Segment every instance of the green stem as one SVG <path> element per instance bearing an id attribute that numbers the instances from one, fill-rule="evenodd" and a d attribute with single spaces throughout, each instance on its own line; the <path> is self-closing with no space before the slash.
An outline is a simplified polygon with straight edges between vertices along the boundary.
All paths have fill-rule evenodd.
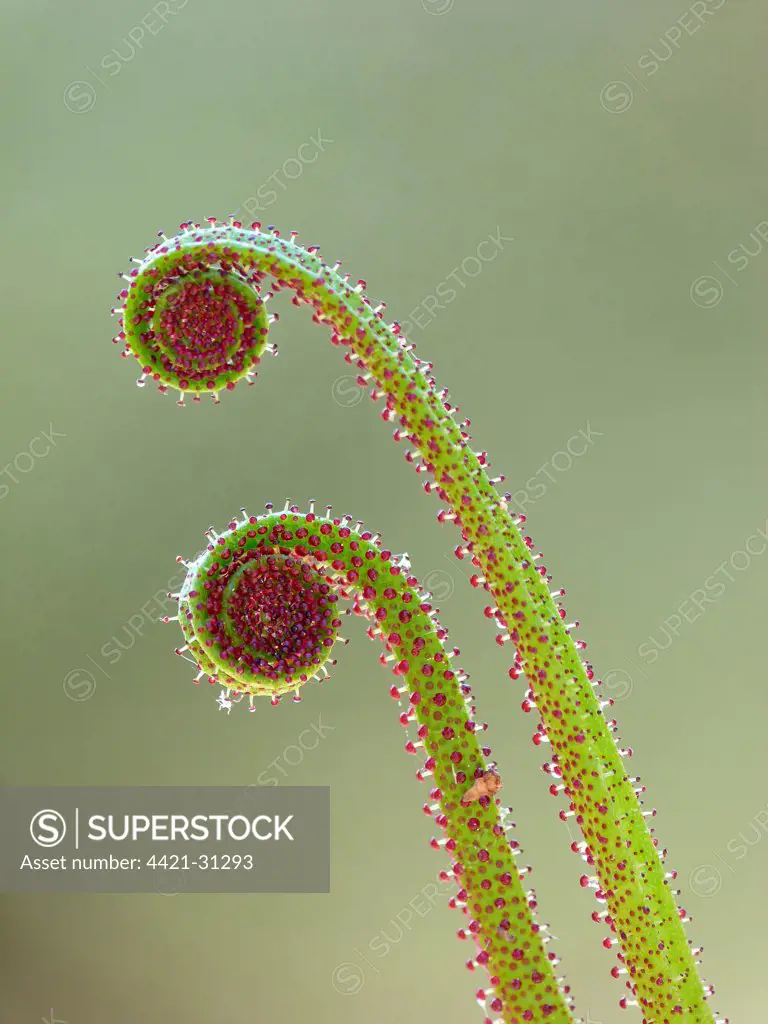
<path id="1" fill-rule="evenodd" d="M 571 1021 L 564 989 L 554 975 L 554 955 L 545 951 L 546 934 L 534 921 L 532 896 L 524 890 L 514 854 L 519 845 L 507 837 L 509 813 L 486 795 L 468 804 L 462 801 L 478 779 L 486 778 L 488 748 L 480 745 L 466 676 L 452 665 L 453 652 L 446 650 L 447 633 L 437 622 L 434 610 L 415 580 L 370 533 L 350 528 L 344 520 L 300 513 L 293 509 L 231 522 L 223 535 L 211 536 L 207 549 L 187 566 L 187 575 L 178 598 L 185 648 L 212 683 L 221 683 L 232 702 L 271 694 L 275 705 L 281 695 L 296 689 L 323 670 L 341 624 L 336 599 L 354 599 L 354 610 L 370 619 L 369 635 L 382 641 L 389 653 L 386 657 L 401 684 L 390 691 L 405 704 L 400 723 L 419 728 L 406 750 L 427 756 L 418 776 L 435 781 L 426 809 L 446 835 L 432 844 L 453 856 L 451 871 L 459 890 L 455 900 L 469 919 L 459 937 L 474 938 L 478 946 L 477 959 L 469 962 L 486 970 L 490 981 L 477 995 L 491 1021 L 518 1024 L 527 1021 L 567 1024 Z"/>

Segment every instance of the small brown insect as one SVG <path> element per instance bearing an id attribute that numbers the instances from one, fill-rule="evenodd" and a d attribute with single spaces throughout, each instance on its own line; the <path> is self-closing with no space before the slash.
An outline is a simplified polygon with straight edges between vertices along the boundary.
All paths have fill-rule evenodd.
<path id="1" fill-rule="evenodd" d="M 499 774 L 495 770 L 491 770 L 484 773 L 480 778 L 476 779 L 473 785 L 466 792 L 462 798 L 461 802 L 462 806 L 466 806 L 486 796 L 490 798 L 494 796 L 502 787 L 502 781 Z"/>

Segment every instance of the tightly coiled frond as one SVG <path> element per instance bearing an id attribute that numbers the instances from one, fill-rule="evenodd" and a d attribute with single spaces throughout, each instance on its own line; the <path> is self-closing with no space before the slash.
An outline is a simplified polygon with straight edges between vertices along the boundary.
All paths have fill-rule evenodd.
<path id="1" fill-rule="evenodd" d="M 219 331 L 214 323 L 225 307 L 236 317 L 237 304 L 231 293 L 208 306 L 200 292 L 185 291 L 208 274 L 231 279 L 234 287 L 251 289 L 252 316 L 273 291 L 289 290 L 296 305 L 309 304 L 315 321 L 329 326 L 332 342 L 345 350 L 345 360 L 360 371 L 359 384 L 371 384 L 371 397 L 383 401 L 382 420 L 396 424 L 394 440 L 411 442 L 421 455 L 407 458 L 425 479 L 424 490 L 437 495 L 446 506 L 437 518 L 454 524 L 462 533 L 455 554 L 476 566 L 473 582 L 493 597 L 485 613 L 496 629 L 496 642 L 514 647 L 513 681 L 525 675 L 529 688 L 523 705 L 541 717 L 533 742 L 551 744 L 553 754 L 545 769 L 559 781 L 552 788 L 569 803 L 561 818 L 573 817 L 585 840 L 574 849 L 595 871 L 581 881 L 596 894 L 602 911 L 594 917 L 612 931 L 602 944 L 616 949 L 620 965 L 611 972 L 624 978 L 629 994 L 620 1005 L 641 1007 L 646 1024 L 713 1024 L 714 1019 L 684 927 L 684 912 L 678 908 L 654 838 L 648 828 L 635 780 L 628 776 L 623 762 L 632 752 L 614 742 L 615 722 L 607 720 L 595 689 L 600 684 L 590 664 L 582 660 L 583 641 L 574 639 L 559 598 L 531 540 L 519 531 L 525 517 L 511 515 L 495 487 L 504 477 L 489 478 L 487 454 L 470 449 L 469 420 L 457 424 L 447 391 L 438 389 L 430 363 L 417 359 L 397 323 L 385 324 L 381 306 L 367 300 L 364 281 L 352 282 L 322 260 L 315 245 L 305 249 L 273 229 L 209 222 L 208 226 L 186 223 L 177 238 L 163 238 L 127 277 L 129 285 L 121 294 L 121 330 L 116 340 L 143 365 L 141 382 L 152 377 L 163 392 L 173 387 L 198 399 L 206 390 L 218 402 L 218 392 L 252 376 L 262 350 L 255 343 L 243 353 L 232 347 L 232 319 L 227 315 Z M 167 291 L 194 314 L 163 319 Z"/>
<path id="2" fill-rule="evenodd" d="M 179 619 L 186 643 L 178 652 L 191 657 L 202 675 L 223 686 L 222 707 L 246 699 L 253 710 L 258 696 L 271 696 L 274 705 L 283 694 L 322 676 L 341 625 L 340 602 L 351 601 L 353 611 L 369 620 L 368 634 L 382 641 L 387 653 L 381 659 L 398 677 L 390 692 L 405 706 L 399 721 L 416 732 L 405 749 L 425 759 L 418 775 L 432 786 L 426 810 L 445 834 L 431 843 L 454 857 L 451 869 L 458 890 L 453 902 L 469 918 L 459 937 L 473 937 L 479 949 L 471 965 L 484 967 L 490 978 L 480 1000 L 496 1022 L 549 1020 L 553 1024 L 567 1024 L 567 988 L 553 974 L 555 955 L 544 950 L 548 937 L 533 916 L 534 899 L 520 882 L 530 869 L 517 867 L 514 854 L 519 845 L 507 835 L 513 824 L 491 796 L 500 786 L 486 760 L 492 751 L 477 738 L 485 727 L 474 720 L 471 694 L 466 674 L 452 663 L 457 652 L 446 648 L 447 633 L 437 621 L 437 611 L 406 567 L 407 559 L 393 557 L 377 537 L 346 519 L 302 513 L 294 505 L 282 512 L 233 519 L 221 535 L 209 531 L 207 548 L 187 565 L 187 575 L 178 597 Z"/>

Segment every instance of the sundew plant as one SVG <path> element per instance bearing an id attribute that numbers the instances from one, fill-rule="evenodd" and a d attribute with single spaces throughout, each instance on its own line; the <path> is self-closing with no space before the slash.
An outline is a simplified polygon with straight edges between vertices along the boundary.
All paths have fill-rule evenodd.
<path id="1" fill-rule="evenodd" d="M 488 593 L 486 615 L 496 643 L 509 649 L 516 700 L 540 719 L 533 741 L 552 750 L 544 767 L 562 804 L 561 818 L 573 818 L 584 839 L 571 847 L 586 865 L 580 883 L 595 893 L 593 919 L 605 930 L 604 946 L 617 957 L 611 972 L 623 989 L 619 1005 L 636 1009 L 645 1024 L 728 1024 L 709 1009 L 713 988 L 704 985 L 672 884 L 676 875 L 648 824 L 637 779 L 629 776 L 624 764 L 633 752 L 617 745 L 600 682 L 562 605 L 564 590 L 557 589 L 523 523 L 486 470 L 487 457 L 472 450 L 468 421 L 456 422 L 454 405 L 396 323 L 386 323 L 383 306 L 367 299 L 365 286 L 324 261 L 316 246 L 305 247 L 274 229 L 209 218 L 204 224 L 186 222 L 172 239 L 163 234 L 127 274 L 115 313 L 121 325 L 114 341 L 141 364 L 140 386 L 153 380 L 162 393 L 177 393 L 179 406 L 233 389 L 241 380 L 253 384 L 263 355 L 277 352 L 268 341 L 270 297 L 288 291 L 295 306 L 307 306 L 379 405 L 396 441 L 410 444 L 407 457 L 441 505 L 437 520 L 454 526 L 459 535 L 455 556 L 473 563 L 472 585 Z M 219 705 L 254 708 L 258 698 L 299 700 L 302 685 L 327 677 L 345 613 L 366 617 L 369 636 L 383 645 L 379 661 L 395 675 L 390 691 L 409 736 L 405 749 L 420 760 L 417 776 L 429 788 L 425 808 L 439 832 L 431 844 L 449 857 L 444 877 L 456 881 L 454 901 L 466 917 L 458 936 L 473 948 L 466 967 L 487 975 L 476 992 L 485 1024 L 565 1024 L 578 1019 L 575 1000 L 558 964 L 547 927 L 537 922 L 535 894 L 526 887 L 530 866 L 518 864 L 510 819 L 497 794 L 502 786 L 475 715 L 474 695 L 429 596 L 411 574 L 409 559 L 388 551 L 379 535 L 310 501 L 307 512 L 294 505 L 250 516 L 243 510 L 218 532 L 208 529 L 206 549 L 184 564 L 187 576 L 176 597 L 183 641 L 176 652 L 196 664 L 196 679 L 218 686 Z"/>

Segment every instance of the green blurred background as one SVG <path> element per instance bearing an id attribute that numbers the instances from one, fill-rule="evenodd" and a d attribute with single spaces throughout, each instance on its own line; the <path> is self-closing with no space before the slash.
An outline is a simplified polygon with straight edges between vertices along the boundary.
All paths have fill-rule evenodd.
<path id="1" fill-rule="evenodd" d="M 315 497 L 377 529 L 431 586 L 476 688 L 540 902 L 584 1018 L 614 1022 L 621 994 L 574 857 L 520 704 L 525 686 L 507 679 L 508 653 L 496 648 L 477 593 L 451 554 L 459 535 L 434 521 L 439 504 L 426 497 L 374 408 L 357 394 L 324 332 L 284 301 L 273 333 L 281 358 L 267 361 L 256 387 L 189 409 L 135 386 L 137 367 L 118 358 L 109 311 L 128 260 L 184 220 L 263 207 L 260 218 L 339 259 L 398 320 L 421 320 L 411 334 L 513 490 L 529 489 L 529 527 L 589 644 L 587 653 L 621 699 L 614 708 L 680 881 L 692 939 L 705 947 L 703 974 L 719 988 L 713 1004 L 736 1022 L 764 1019 L 765 807 L 764 599 L 768 556 L 735 554 L 767 524 L 765 383 L 766 181 L 764 14 L 756 0 L 710 0 L 687 9 L 659 1 L 513 4 L 500 0 L 354 0 L 141 4 L 7 0 L 2 5 L 3 234 L 2 493 L 4 676 L 1 774 L 5 784 L 249 785 L 279 758 L 281 784 L 332 786 L 332 891 L 331 895 L 2 896 L 0 1021 L 16 1024 L 54 1018 L 74 1024 L 245 1024 L 253 1020 L 478 1022 L 457 916 L 442 903 L 399 933 L 396 918 L 446 863 L 427 846 L 432 830 L 378 655 L 357 619 L 331 685 L 308 690 L 302 704 L 225 716 L 173 652 L 176 628 L 135 622 L 142 606 L 175 575 L 175 555 L 197 553 L 208 525 L 222 526 L 236 509 Z M 455 299 L 430 317 L 410 314 L 454 272 L 462 279 Z M 332 731 L 291 768 L 283 755 L 319 717 Z M 721 565 L 723 592 L 696 616 L 688 599 Z M 475 275 L 477 245 L 498 230 L 513 240 Z M 571 464 L 560 452 L 589 423 L 595 441 Z M 43 459 L 23 454 L 51 427 L 59 436 Z M 114 636 L 127 648 L 113 665 L 99 651 Z M 317 160 L 298 161 L 299 148 L 322 133 Z M 669 647 L 661 624 L 676 614 L 683 622 Z M 392 951 L 375 957 L 368 943 L 387 933 Z"/>

